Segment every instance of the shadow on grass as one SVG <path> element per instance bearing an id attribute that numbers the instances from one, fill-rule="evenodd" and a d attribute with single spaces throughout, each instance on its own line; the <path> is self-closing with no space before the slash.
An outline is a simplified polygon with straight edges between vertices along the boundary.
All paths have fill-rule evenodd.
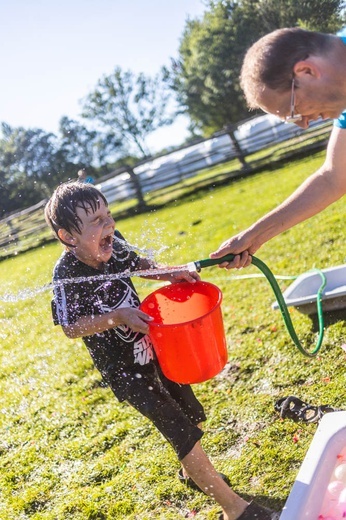
<path id="1" fill-rule="evenodd" d="M 255 496 L 241 493 L 240 495 L 245 501 L 249 502 L 253 501 L 260 505 L 264 507 L 266 507 L 276 512 L 281 512 L 285 504 L 287 499 L 286 498 L 281 500 L 279 499 L 270 498 L 270 497 L 263 495 L 257 495 Z"/>
<path id="2" fill-rule="evenodd" d="M 339 322 L 344 321 L 346 320 L 346 308 L 342 309 L 340 309 L 333 311 L 327 311 L 323 313 L 324 323 L 324 327 L 328 327 Z M 319 325 L 317 313 L 310 316 L 310 317 L 312 324 L 312 331 L 314 332 L 318 332 L 319 330 Z"/>

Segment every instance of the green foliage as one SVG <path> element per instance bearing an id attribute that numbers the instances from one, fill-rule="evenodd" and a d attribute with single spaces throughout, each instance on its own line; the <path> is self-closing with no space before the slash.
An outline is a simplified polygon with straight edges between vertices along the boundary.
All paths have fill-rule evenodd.
<path id="1" fill-rule="evenodd" d="M 300 25 L 308 29 L 334 33 L 342 26 L 345 20 L 343 9 L 345 3 L 341 0 L 311 0 L 307 2 L 296 0 L 221 0 L 209 2 L 209 7 L 201 20 L 187 20 L 179 50 L 178 60 L 173 60 L 169 77 L 172 90 L 176 92 L 179 102 L 197 126 L 203 130 L 204 135 L 209 135 L 228 124 L 237 122 L 247 117 L 248 113 L 242 93 L 239 86 L 239 77 L 241 66 L 246 50 L 258 39 L 265 34 L 277 28 Z"/>
<path id="2" fill-rule="evenodd" d="M 116 67 L 113 73 L 100 79 L 96 88 L 84 101 L 83 116 L 101 125 L 118 142 L 124 145 L 135 146 L 136 150 L 144 157 L 150 154 L 145 141 L 147 135 L 161 127 L 172 123 L 172 119 L 167 115 L 167 105 L 170 97 L 160 77 L 151 78 L 142 73 L 137 76 L 130 71 L 122 71 L 120 67 Z"/>
<path id="3" fill-rule="evenodd" d="M 0 185 L 2 195 L 0 201 L 0 217 L 6 213 L 17 210 L 22 207 L 24 197 L 28 206 L 40 201 L 48 191 L 48 185 L 43 173 L 49 171 L 52 164 L 52 157 L 55 153 L 54 138 L 53 134 L 47 134 L 41 130 L 35 129 L 28 131 L 21 127 L 15 129 L 4 123 L 1 125 L 2 135 L 0 138 Z"/>
<path id="4" fill-rule="evenodd" d="M 176 520 L 194 516 L 198 520 L 213 519 L 220 508 L 209 498 L 184 487 L 176 477 L 179 465 L 172 451 L 151 424 L 125 404 L 119 404 L 109 389 L 104 387 L 81 340 L 68 340 L 58 328 L 53 327 L 50 314 L 50 291 L 35 291 L 50 281 L 53 266 L 61 251 L 61 246 L 55 243 L 0 263 L 0 316 L 1 330 L 0 418 L 1 488 L 0 517 L 4 520 L 84 520 L 89 519 Z M 290 339 L 279 313 L 271 309 L 274 296 L 266 279 L 247 279 L 247 275 L 260 274 L 254 266 L 236 273 L 214 268 L 202 270 L 202 278 L 218 285 L 223 291 L 223 313 L 228 345 L 229 361 L 224 371 L 212 380 L 194 387 L 207 412 L 203 445 L 218 470 L 229 474 L 234 490 L 275 508 L 283 505 L 317 427 L 279 419 L 273 408 L 275 400 L 291 393 L 313 404 L 329 404 L 344 408 L 345 352 L 339 347 L 345 342 L 346 322 L 326 315 L 325 339 L 318 358 L 303 358 Z M 130 242 L 159 251 L 158 261 L 177 264 L 204 258 L 227 237 L 244 228 L 280 202 L 323 162 L 324 153 L 214 189 L 209 188 L 156 211 L 121 221 L 119 228 Z M 344 227 L 346 212 L 344 202 L 340 201 L 317 216 L 277 237 L 261 248 L 257 256 L 267 264 L 276 275 L 298 275 L 314 267 L 324 268 L 345 262 Z M 317 338 L 309 317 L 292 310 L 291 314 L 298 336 L 310 346 Z M 154 281 L 133 279 L 142 297 L 157 287 Z M 23 289 L 32 291 L 32 298 L 8 302 L 4 296 L 19 296 Z M 283 289 L 289 285 L 289 280 L 278 281 Z"/>
<path id="5" fill-rule="evenodd" d="M 76 165 L 76 170 L 83 167 L 87 167 L 89 173 L 95 175 L 95 170 L 92 165 L 104 165 L 107 159 L 113 156 L 120 146 L 120 142 L 114 141 L 113 136 L 103 134 L 95 130 L 90 130 L 78 122 L 70 119 L 65 116 L 61 118 L 59 127 L 60 135 L 60 150 L 64 155 L 65 159 Z"/>
<path id="6" fill-rule="evenodd" d="M 296 0 L 268 0 L 260 3 L 259 10 L 262 26 L 265 32 L 269 32 L 279 27 L 286 27 L 298 25 L 306 29 L 329 33 L 335 33 L 344 25 L 345 21 L 344 8 L 346 3 L 342 0 L 311 0 L 304 2 L 299 2 Z"/>
<path id="7" fill-rule="evenodd" d="M 203 20 L 191 20 L 187 22 L 179 50 L 179 59 L 173 62 L 172 75 L 172 88 L 176 91 L 180 104 L 185 106 L 190 117 L 207 134 L 220 129 L 226 124 L 245 118 L 248 114 L 239 86 L 238 77 L 244 51 L 249 45 L 254 34 L 258 33 L 256 26 L 252 27 L 255 32 L 250 29 L 253 17 L 241 18 L 241 9 L 236 2 L 218 2 L 210 11 L 205 13 Z M 247 32 L 241 29 L 246 25 Z"/>
<path id="8" fill-rule="evenodd" d="M 40 129 L 26 129 L 22 127 L 14 128 L 4 123 L 1 126 L 2 135 L 0 139 L 0 185 L 2 193 L 0 201 L 0 217 L 4 214 L 28 207 L 49 196 L 53 188 L 60 182 L 76 176 L 75 164 L 69 162 L 68 157 L 60 147 L 57 137 Z"/>
<path id="9" fill-rule="evenodd" d="M 88 168 L 88 172 L 97 177 L 97 167 L 104 173 L 108 173 L 107 162 L 110 166 L 121 158 L 123 163 L 128 156 L 132 164 L 135 160 L 130 147 L 134 145 L 140 157 L 150 155 L 145 142 L 147 135 L 161 127 L 172 123 L 172 119 L 167 110 L 170 94 L 159 75 L 152 79 L 142 74 L 135 77 L 131 72 L 123 73 L 118 67 L 111 76 L 105 77 L 99 82 L 98 89 L 86 99 L 84 109 L 86 118 L 92 119 L 93 127 L 88 127 L 65 116 L 60 119 L 59 136 L 37 129 L 14 128 L 5 123 L 1 123 L 0 150 L 0 186 L 2 193 L 0 204 L 0 218 L 8 213 L 32 206 L 50 195 L 53 189 L 61 182 L 76 178 L 78 170 L 83 167 Z"/>

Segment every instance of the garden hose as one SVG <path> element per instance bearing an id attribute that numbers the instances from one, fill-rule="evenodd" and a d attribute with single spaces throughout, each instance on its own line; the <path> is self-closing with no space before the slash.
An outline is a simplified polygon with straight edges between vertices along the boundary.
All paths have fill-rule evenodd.
<path id="1" fill-rule="evenodd" d="M 324 324 L 322 306 L 322 292 L 326 284 L 326 278 L 323 272 L 317 269 L 315 271 L 320 275 L 322 282 L 317 294 L 317 310 L 319 329 L 319 334 L 316 346 L 312 351 L 308 351 L 302 346 L 296 333 L 284 298 L 277 282 L 272 272 L 265 263 L 254 256 L 252 256 L 252 263 L 261 270 L 269 282 L 273 290 L 286 326 L 291 338 L 298 349 L 302 354 L 308 357 L 314 357 L 318 352 L 322 344 L 324 333 Z M 234 254 L 229 254 L 223 257 L 215 259 L 205 259 L 193 262 L 194 263 L 198 272 L 203 268 L 218 265 L 224 262 L 231 262 L 234 258 Z"/>

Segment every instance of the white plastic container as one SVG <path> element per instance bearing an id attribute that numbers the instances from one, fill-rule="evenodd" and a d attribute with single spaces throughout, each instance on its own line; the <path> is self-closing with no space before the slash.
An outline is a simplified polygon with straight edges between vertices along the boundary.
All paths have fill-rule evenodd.
<path id="1" fill-rule="evenodd" d="M 315 314 L 317 310 L 316 302 L 317 298 L 317 294 L 322 282 L 321 276 L 315 272 L 306 272 L 297 278 L 288 288 L 283 294 L 287 306 L 295 306 L 297 310 L 305 314 Z M 322 303 L 323 311 L 331 311 L 346 308 L 346 264 L 321 270 L 326 277 L 326 285 L 322 294 Z M 272 306 L 275 310 L 279 307 L 276 301 Z"/>
<path id="2" fill-rule="evenodd" d="M 279 520 L 318 520 L 327 488 L 332 476 L 335 465 L 339 454 L 346 446 L 346 411 L 327 413 L 322 419 L 300 469 L 290 494 L 287 500 L 282 513 Z"/>

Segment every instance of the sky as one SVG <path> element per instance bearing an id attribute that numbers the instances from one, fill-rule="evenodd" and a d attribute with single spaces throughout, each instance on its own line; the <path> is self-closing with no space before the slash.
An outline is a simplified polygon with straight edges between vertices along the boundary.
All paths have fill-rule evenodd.
<path id="1" fill-rule="evenodd" d="M 153 76 L 165 65 L 169 66 L 171 57 L 177 57 L 179 44 L 187 18 L 201 18 L 207 7 L 202 0 L 0 0 L 0 38 L 1 43 L 0 64 L 1 77 L 0 88 L 0 122 L 5 122 L 14 127 L 40 128 L 48 132 L 58 133 L 59 121 L 63 115 L 76 120 L 81 112 L 81 102 L 94 88 L 102 76 L 111 74 L 116 66 L 137 73 L 141 72 Z M 148 140 L 149 148 L 154 152 L 168 146 L 180 145 L 187 136 L 187 119 L 181 116 L 174 125 L 157 131 Z"/>

